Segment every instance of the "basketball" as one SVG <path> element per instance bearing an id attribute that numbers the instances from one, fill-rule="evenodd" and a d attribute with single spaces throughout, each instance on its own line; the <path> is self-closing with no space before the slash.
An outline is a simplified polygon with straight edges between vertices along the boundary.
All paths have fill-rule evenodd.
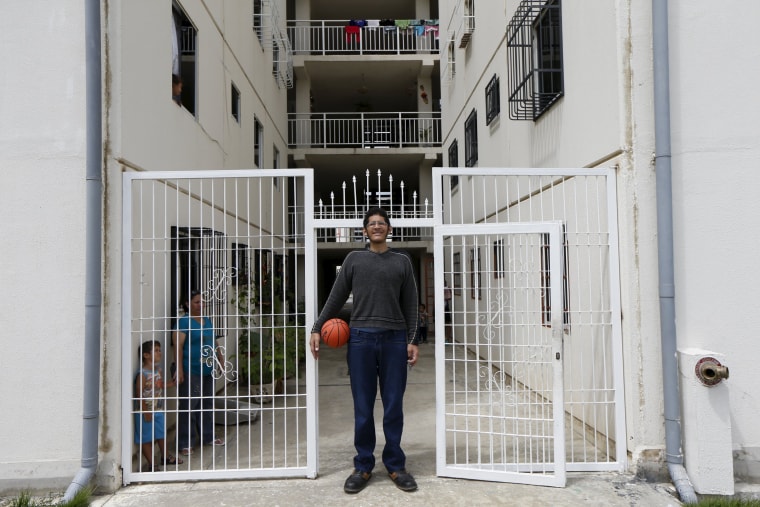
<path id="1" fill-rule="evenodd" d="M 321 338 L 324 343 L 333 348 L 337 348 L 343 346 L 348 342 L 350 334 L 349 326 L 344 320 L 337 318 L 332 318 L 325 322 L 321 329 Z"/>

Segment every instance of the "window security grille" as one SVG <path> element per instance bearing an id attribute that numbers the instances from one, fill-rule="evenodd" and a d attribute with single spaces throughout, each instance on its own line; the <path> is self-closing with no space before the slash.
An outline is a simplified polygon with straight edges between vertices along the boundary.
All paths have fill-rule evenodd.
<path id="1" fill-rule="evenodd" d="M 500 81 L 498 76 L 494 75 L 486 87 L 485 93 L 486 105 L 486 124 L 489 125 L 500 113 Z"/>
<path id="2" fill-rule="evenodd" d="M 561 0 L 522 0 L 507 28 L 507 42 L 509 67 L 508 84 L 509 118 L 516 120 L 536 120 L 554 104 L 564 93 L 562 51 L 561 10 Z"/>
<path id="3" fill-rule="evenodd" d="M 458 156 L 458 142 L 455 138 L 449 147 L 448 152 L 448 163 L 449 167 L 459 167 Z M 452 189 L 458 185 L 459 175 L 452 175 L 450 178 L 450 184 Z"/>
<path id="4" fill-rule="evenodd" d="M 210 317 L 217 337 L 224 336 L 227 328 L 225 307 L 227 298 L 226 293 L 226 285 L 218 283 L 226 270 L 226 239 L 224 234 L 206 227 L 183 227 L 171 226 L 172 235 L 171 308 L 171 316 L 176 317 L 183 300 L 187 300 L 192 291 L 200 292 L 204 303 L 206 315 Z"/>
<path id="5" fill-rule="evenodd" d="M 460 26 L 458 32 L 461 33 L 461 38 L 459 42 L 459 47 L 463 49 L 467 47 L 474 31 L 475 31 L 475 21 L 474 4 L 475 0 L 460 0 L 455 9 L 455 16 L 461 17 Z"/>
<path id="6" fill-rule="evenodd" d="M 263 168 L 263 127 L 258 118 L 254 117 L 254 162 L 257 168 Z"/>
<path id="7" fill-rule="evenodd" d="M 465 167 L 472 167 L 476 165 L 478 160 L 478 150 L 477 127 L 477 112 L 473 108 L 473 110 L 468 117 L 465 123 Z"/>
<path id="8" fill-rule="evenodd" d="M 231 114 L 236 121 L 240 124 L 240 93 L 236 86 L 232 82 L 231 87 Z"/>
<path id="9" fill-rule="evenodd" d="M 443 65 L 442 80 L 444 84 L 449 84 L 453 81 L 456 74 L 456 63 L 455 59 L 456 55 L 456 48 L 455 43 L 456 33 L 452 31 L 448 35 L 446 56 Z"/>

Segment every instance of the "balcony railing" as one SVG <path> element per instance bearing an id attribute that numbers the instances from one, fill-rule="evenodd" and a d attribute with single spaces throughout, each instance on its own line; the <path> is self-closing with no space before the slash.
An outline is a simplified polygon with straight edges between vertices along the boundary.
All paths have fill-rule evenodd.
<path id="1" fill-rule="evenodd" d="M 318 55 L 337 54 L 411 54 L 415 53 L 438 54 L 438 25 L 426 24 L 412 24 L 401 26 L 351 26 L 344 20 L 293 20 L 288 22 L 288 35 L 293 45 L 294 54 Z M 408 20 L 418 23 L 422 20 Z"/>
<path id="2" fill-rule="evenodd" d="M 440 113 L 397 112 L 387 113 L 299 113 L 289 114 L 288 127 L 288 143 L 291 148 L 317 147 L 322 148 L 402 148 L 441 147 L 441 122 Z"/>

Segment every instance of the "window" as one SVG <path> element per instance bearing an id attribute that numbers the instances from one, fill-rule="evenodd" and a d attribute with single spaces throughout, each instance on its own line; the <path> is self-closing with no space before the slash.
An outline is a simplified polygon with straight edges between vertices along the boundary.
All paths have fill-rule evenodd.
<path id="1" fill-rule="evenodd" d="M 506 272 L 505 261 L 505 247 L 503 239 L 499 239 L 493 242 L 493 254 L 494 278 L 498 279 L 504 277 Z"/>
<path id="2" fill-rule="evenodd" d="M 172 6 L 172 20 L 173 26 L 172 41 L 173 51 L 172 74 L 180 79 L 181 85 L 179 89 L 179 104 L 192 114 L 196 116 L 196 100 L 197 92 L 196 88 L 197 54 L 196 50 L 197 44 L 197 29 L 178 3 L 174 2 Z"/>
<path id="3" fill-rule="evenodd" d="M 494 75 L 486 87 L 485 93 L 486 105 L 486 124 L 490 125 L 493 120 L 500 114 L 500 92 L 499 87 L 500 81 L 498 76 Z"/>
<path id="4" fill-rule="evenodd" d="M 470 249 L 470 298 L 479 300 L 482 298 L 481 289 L 481 265 L 480 248 Z"/>
<path id="5" fill-rule="evenodd" d="M 458 0 L 461 2 L 457 5 L 456 10 L 458 15 L 462 16 L 460 30 L 462 34 L 459 45 L 460 48 L 466 48 L 475 29 L 475 19 L 474 4 L 475 0 Z"/>
<path id="6" fill-rule="evenodd" d="M 280 80 L 280 50 L 279 43 L 276 39 L 272 39 L 272 60 L 273 58 L 272 67 L 272 72 L 276 82 L 279 88 Z"/>
<path id="7" fill-rule="evenodd" d="M 449 167 L 459 167 L 458 156 L 458 142 L 455 138 L 449 147 L 448 152 L 448 163 Z M 450 184 L 452 189 L 458 185 L 458 175 L 451 175 L 450 180 Z"/>
<path id="8" fill-rule="evenodd" d="M 194 290 L 201 292 L 205 310 L 212 321 L 216 337 L 225 336 L 226 322 L 225 322 L 227 294 L 226 287 L 230 283 L 231 271 L 227 269 L 227 258 L 226 239 L 223 233 L 204 227 L 183 227 L 171 226 L 171 287 L 169 287 L 171 304 L 171 317 L 177 317 L 181 301 Z"/>
<path id="9" fill-rule="evenodd" d="M 471 167 L 475 166 L 478 160 L 477 128 L 477 112 L 473 108 L 473 110 L 468 117 L 465 123 L 465 167 Z"/>
<path id="10" fill-rule="evenodd" d="M 461 295 L 462 284 L 461 273 L 462 275 L 461 266 L 461 253 L 456 251 L 453 255 L 453 264 L 452 268 L 453 276 L 453 282 L 454 294 Z"/>
<path id="11" fill-rule="evenodd" d="M 549 234 L 542 234 L 541 255 L 541 296 L 542 322 L 544 326 L 550 327 L 552 318 L 551 311 L 550 268 L 550 257 Z M 564 224 L 562 230 L 562 237 L 563 247 L 561 253 L 563 267 L 562 272 L 562 282 L 563 324 L 565 332 L 569 332 L 570 318 L 570 310 L 568 280 L 568 244 Z"/>
<path id="12" fill-rule="evenodd" d="M 236 286 L 247 285 L 249 281 L 249 275 L 250 271 L 249 266 L 248 250 L 248 245 L 241 243 L 232 243 L 231 272 L 233 282 Z"/>
<path id="13" fill-rule="evenodd" d="M 262 147 L 263 139 L 263 128 L 257 117 L 254 117 L 254 163 L 258 169 L 263 167 L 263 151 Z"/>
<path id="14" fill-rule="evenodd" d="M 451 40 L 448 45 L 448 79 L 453 79 L 456 74 L 456 67 L 455 56 L 456 54 L 455 41 Z"/>
<path id="15" fill-rule="evenodd" d="M 231 113 L 234 119 L 240 124 L 240 93 L 236 86 L 232 82 L 231 87 Z"/>
<path id="16" fill-rule="evenodd" d="M 263 0 L 253 0 L 253 29 L 257 36 L 260 42 L 262 41 L 263 25 Z"/>
<path id="17" fill-rule="evenodd" d="M 561 0 L 522 0 L 507 28 L 507 45 L 510 67 L 508 88 L 509 102 L 509 118 L 517 120 L 536 120 L 554 104 L 564 93 L 563 74 L 561 16 Z"/>

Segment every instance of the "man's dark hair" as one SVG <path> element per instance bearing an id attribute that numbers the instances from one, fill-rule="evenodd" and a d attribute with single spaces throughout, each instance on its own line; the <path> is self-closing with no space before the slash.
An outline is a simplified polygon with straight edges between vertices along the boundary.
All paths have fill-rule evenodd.
<path id="1" fill-rule="evenodd" d="M 363 221 L 363 227 L 366 229 L 368 225 L 370 217 L 376 215 L 382 216 L 389 227 L 391 226 L 389 218 L 387 212 L 383 208 L 377 207 L 370 208 L 365 214 Z"/>

